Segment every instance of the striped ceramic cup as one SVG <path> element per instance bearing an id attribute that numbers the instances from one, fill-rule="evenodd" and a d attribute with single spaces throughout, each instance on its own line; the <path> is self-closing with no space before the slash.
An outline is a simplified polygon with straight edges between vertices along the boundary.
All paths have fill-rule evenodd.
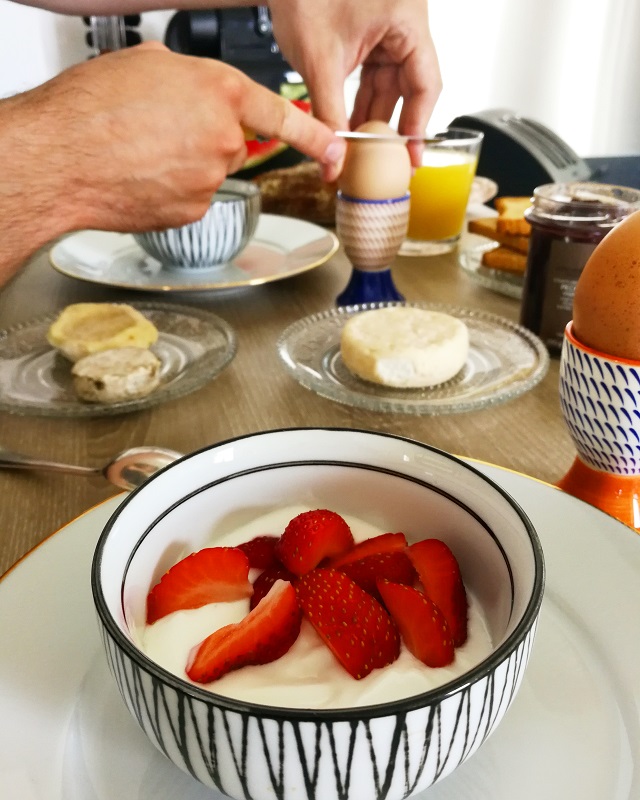
<path id="1" fill-rule="evenodd" d="M 168 230 L 133 234 L 135 240 L 147 253 L 171 269 L 196 270 L 209 269 L 229 262 L 244 249 L 255 232 L 261 209 L 261 199 L 259 187 L 247 181 L 226 179 L 212 199 L 209 209 L 199 221 Z"/>

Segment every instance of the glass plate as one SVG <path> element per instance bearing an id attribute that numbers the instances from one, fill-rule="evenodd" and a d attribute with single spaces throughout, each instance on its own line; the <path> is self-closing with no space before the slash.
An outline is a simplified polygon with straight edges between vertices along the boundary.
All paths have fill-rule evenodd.
<path id="1" fill-rule="evenodd" d="M 110 404 L 88 403 L 77 398 L 72 386 L 71 363 L 47 342 L 46 334 L 57 313 L 23 323 L 0 332 L 0 410 L 18 414 L 66 417 L 93 417 L 119 414 L 144 409 L 189 393 L 199 388 L 219 374 L 234 357 L 237 346 L 235 331 L 225 321 L 210 312 L 194 308 L 156 302 L 129 303 L 152 321 L 159 331 L 158 341 L 150 348 L 162 362 L 160 387 L 146 397 Z"/>
<path id="2" fill-rule="evenodd" d="M 225 290 L 253 286 L 288 278 L 310 270 L 326 262 L 339 248 L 337 237 L 331 232 L 317 225 L 298 219 L 277 215 L 261 214 L 255 234 L 245 249 L 233 261 L 208 269 L 171 269 L 145 253 L 130 234 L 87 230 L 74 233 L 61 240 L 51 249 L 49 257 L 53 269 L 69 277 L 91 283 L 146 292 L 187 292 Z"/>
<path id="3" fill-rule="evenodd" d="M 473 234 L 469 234 L 467 242 L 459 254 L 459 264 L 473 280 L 488 289 L 515 299 L 521 299 L 523 294 L 524 276 L 520 274 L 485 267 L 482 263 L 482 254 L 499 246 L 498 242 Z"/>
<path id="4" fill-rule="evenodd" d="M 340 338 L 342 327 L 351 316 L 365 310 L 403 304 L 380 303 L 341 307 L 301 319 L 287 328 L 278 341 L 278 352 L 286 368 L 299 383 L 320 395 L 344 404 L 376 411 L 422 415 L 449 414 L 479 409 L 515 398 L 535 386 L 547 374 L 549 355 L 543 343 L 534 335 L 520 326 L 493 314 L 442 305 L 410 303 L 404 305 L 447 313 L 462 320 L 469 328 L 470 346 L 466 364 L 454 378 L 438 386 L 424 389 L 393 389 L 365 381 L 352 374 L 345 366 L 340 355 Z"/>

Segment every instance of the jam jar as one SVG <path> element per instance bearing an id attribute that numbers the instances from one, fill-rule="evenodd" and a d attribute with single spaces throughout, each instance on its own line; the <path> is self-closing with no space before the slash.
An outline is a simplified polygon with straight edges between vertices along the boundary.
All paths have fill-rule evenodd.
<path id="1" fill-rule="evenodd" d="M 595 247 L 612 227 L 627 216 L 640 208 L 640 191 L 632 188 L 589 182 L 574 182 L 541 185 L 534 190 L 531 206 L 524 213 L 531 226 L 530 241 L 525 274 L 520 320 L 521 324 L 539 336 L 553 355 L 561 352 L 565 326 L 573 317 L 573 299 L 576 283 L 585 264 Z"/>

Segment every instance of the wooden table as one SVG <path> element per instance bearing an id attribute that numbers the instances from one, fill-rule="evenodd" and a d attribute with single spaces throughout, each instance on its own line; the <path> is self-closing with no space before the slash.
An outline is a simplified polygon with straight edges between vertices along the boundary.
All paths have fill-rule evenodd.
<path id="1" fill-rule="evenodd" d="M 187 452 L 227 438 L 260 430 L 301 426 L 334 426 L 379 430 L 414 438 L 453 453 L 500 465 L 552 483 L 567 471 L 575 452 L 560 413 L 558 394 L 558 359 L 552 358 L 548 374 L 533 390 L 514 400 L 482 410 L 451 415 L 421 416 L 372 412 L 335 403 L 300 386 L 281 366 L 275 344 L 282 330 L 297 319 L 333 306 L 351 271 L 341 250 L 328 263 L 295 277 L 255 287 L 222 292 L 147 294 L 117 290 L 80 282 L 57 273 L 49 265 L 47 251 L 37 255 L 11 284 L 0 290 L 0 328 L 34 318 L 79 301 L 123 301 L 157 299 L 209 309 L 227 320 L 238 332 L 238 352 L 233 362 L 212 382 L 188 396 L 143 411 L 115 417 L 64 419 L 0 413 L 0 446 L 31 454 L 94 466 L 102 465 L 114 454 L 131 445 L 156 444 Z M 87 509 L 119 491 L 100 477 L 90 478 L 43 472 L 0 471 L 1 520 L 0 533 L 0 574 L 51 533 Z M 430 258 L 398 258 L 394 267 L 394 281 L 407 300 L 437 302 L 493 312 L 517 322 L 520 302 L 478 286 L 458 265 L 455 254 Z"/>

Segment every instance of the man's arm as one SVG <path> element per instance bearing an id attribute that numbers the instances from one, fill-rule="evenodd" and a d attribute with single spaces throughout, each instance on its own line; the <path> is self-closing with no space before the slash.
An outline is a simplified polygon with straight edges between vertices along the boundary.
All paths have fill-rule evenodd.
<path id="1" fill-rule="evenodd" d="M 248 7 L 257 5 L 256 0 L 92 0 L 88 2 L 84 0 L 14 0 L 22 4 L 37 7 L 57 13 L 81 16 L 94 15 L 118 15 L 142 13 L 147 11 L 184 8 L 195 9 L 242 7 Z"/>
<path id="2" fill-rule="evenodd" d="M 345 145 L 329 128 L 232 67 L 212 59 L 203 59 L 173 53 L 159 43 L 149 43 L 104 55 L 71 67 L 41 86 L 0 102 L 0 151 L 3 169 L 0 184 L 0 285 L 10 278 L 30 255 L 55 236 L 87 227 L 115 231 L 141 231 L 174 227 L 203 217 L 212 196 L 227 175 L 238 170 L 246 160 L 245 129 L 250 129 L 265 137 L 282 139 L 324 165 L 336 167 L 343 157 Z"/>
<path id="3" fill-rule="evenodd" d="M 307 86 L 315 115 L 335 130 L 348 127 L 344 99 L 344 81 L 358 65 L 363 67 L 351 123 L 354 128 L 367 119 L 389 120 L 399 99 L 404 99 L 399 126 L 402 133 L 421 135 L 424 131 L 442 87 L 438 59 L 429 28 L 427 0 L 285 0 L 268 0 L 277 41 L 286 59 L 302 76 Z M 256 0 L 18 0 L 25 3 L 64 13 L 81 14 L 122 14 L 164 8 L 218 8 L 256 5 Z"/>

